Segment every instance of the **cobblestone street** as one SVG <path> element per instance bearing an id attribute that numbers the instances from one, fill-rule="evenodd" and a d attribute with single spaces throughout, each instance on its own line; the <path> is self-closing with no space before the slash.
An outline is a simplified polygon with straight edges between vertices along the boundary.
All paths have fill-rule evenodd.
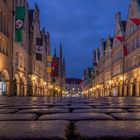
<path id="1" fill-rule="evenodd" d="M 32 139 L 67 140 L 99 139 L 133 139 L 140 139 L 140 98 L 136 97 L 126 97 L 90 98 L 59 98 L 27 97 L 0 97 L 0 139 Z"/>

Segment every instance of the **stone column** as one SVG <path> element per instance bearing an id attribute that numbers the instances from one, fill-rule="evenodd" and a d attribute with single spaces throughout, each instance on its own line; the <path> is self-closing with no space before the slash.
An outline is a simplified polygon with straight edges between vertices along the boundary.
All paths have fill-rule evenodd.
<path id="1" fill-rule="evenodd" d="M 136 95 L 137 97 L 140 96 L 140 85 L 137 81 L 136 86 Z"/>
<path id="2" fill-rule="evenodd" d="M 11 86 L 10 81 L 6 81 L 5 84 L 6 82 L 6 96 L 11 96 L 11 92 L 10 94 L 11 90 Z"/>
<path id="3" fill-rule="evenodd" d="M 24 85 L 24 96 L 27 96 L 27 85 Z"/>
<path id="4" fill-rule="evenodd" d="M 20 83 L 16 83 L 17 85 L 17 96 L 20 96 Z"/>
<path id="5" fill-rule="evenodd" d="M 33 83 L 32 86 L 32 95 L 30 96 L 35 96 L 35 92 L 36 86 L 35 88 L 35 83 Z"/>
<path id="6" fill-rule="evenodd" d="M 122 97 L 122 85 L 120 85 L 119 88 L 119 97 Z"/>
<path id="7" fill-rule="evenodd" d="M 124 97 L 128 96 L 127 95 L 127 85 L 124 85 Z"/>
<path id="8" fill-rule="evenodd" d="M 133 92 L 132 88 L 133 88 L 132 82 L 129 86 L 130 87 L 129 90 L 129 96 L 132 96 L 133 95 L 132 91 Z"/>
<path id="9" fill-rule="evenodd" d="M 116 86 L 116 96 L 119 96 L 119 88 L 120 87 Z"/>

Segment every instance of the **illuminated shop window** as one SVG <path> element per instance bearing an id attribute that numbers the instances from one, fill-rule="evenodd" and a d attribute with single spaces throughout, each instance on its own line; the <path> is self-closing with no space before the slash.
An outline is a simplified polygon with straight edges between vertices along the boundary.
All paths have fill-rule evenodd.
<path id="1" fill-rule="evenodd" d="M 6 83 L 4 81 L 0 81 L 0 95 L 3 95 L 6 91 Z"/>

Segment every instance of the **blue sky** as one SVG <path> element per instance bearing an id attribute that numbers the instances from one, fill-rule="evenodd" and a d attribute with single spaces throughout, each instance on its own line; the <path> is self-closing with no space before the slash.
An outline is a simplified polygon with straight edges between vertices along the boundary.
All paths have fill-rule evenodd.
<path id="1" fill-rule="evenodd" d="M 40 13 L 41 21 L 41 26 L 44 26 L 50 32 L 51 36 L 51 41 L 52 53 L 53 55 L 53 48 L 56 47 L 57 51 L 61 40 L 63 47 L 63 51 L 66 61 L 67 77 L 71 77 L 82 78 L 83 70 L 92 65 L 92 53 L 93 49 L 99 46 L 99 40 L 102 38 L 106 39 L 108 35 L 113 35 L 115 22 L 114 17 L 115 13 L 119 11 L 122 12 L 122 18 L 125 19 L 127 18 L 128 8 L 130 0 L 28 0 L 31 8 L 34 6 L 34 3 L 37 3 L 39 6 L 41 14 Z"/>

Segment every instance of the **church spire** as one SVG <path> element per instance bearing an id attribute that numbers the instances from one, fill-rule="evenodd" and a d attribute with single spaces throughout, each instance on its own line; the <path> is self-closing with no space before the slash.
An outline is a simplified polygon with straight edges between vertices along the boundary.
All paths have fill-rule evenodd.
<path id="1" fill-rule="evenodd" d="M 65 58 L 63 58 L 63 73 L 64 79 L 66 76 L 66 69 Z"/>
<path id="2" fill-rule="evenodd" d="M 60 55 L 59 53 L 60 57 L 61 61 L 62 60 L 63 54 L 62 49 L 62 45 L 60 41 Z"/>
<path id="3" fill-rule="evenodd" d="M 62 87 L 63 82 L 62 84 L 63 72 L 63 59 L 62 48 L 62 44 L 60 43 L 59 57 L 59 78 L 60 84 Z"/>
<path id="4" fill-rule="evenodd" d="M 54 57 L 57 57 L 56 47 L 55 49 L 54 47 Z"/>

